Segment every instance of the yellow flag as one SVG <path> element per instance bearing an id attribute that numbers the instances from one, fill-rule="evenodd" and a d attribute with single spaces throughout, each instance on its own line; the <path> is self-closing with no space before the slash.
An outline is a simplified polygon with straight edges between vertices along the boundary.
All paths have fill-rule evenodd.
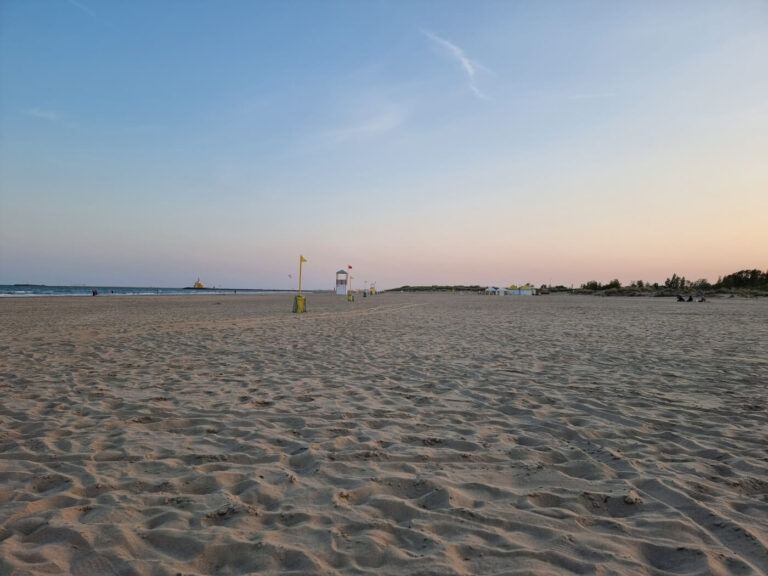
<path id="1" fill-rule="evenodd" d="M 304 258 L 303 255 L 300 255 L 300 262 L 307 262 L 307 259 Z"/>

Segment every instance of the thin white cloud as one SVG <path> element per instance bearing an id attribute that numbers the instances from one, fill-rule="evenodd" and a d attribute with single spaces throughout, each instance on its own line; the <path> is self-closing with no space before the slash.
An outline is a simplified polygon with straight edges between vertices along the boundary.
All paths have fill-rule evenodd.
<path id="1" fill-rule="evenodd" d="M 466 74 L 471 91 L 479 98 L 487 100 L 488 96 L 481 92 L 476 83 L 475 78 L 478 70 L 485 68 L 473 61 L 467 56 L 462 48 L 443 38 L 429 31 L 422 30 L 423 34 L 432 41 L 434 45 L 457 61 Z"/>
<path id="2" fill-rule="evenodd" d="M 322 147 L 342 145 L 350 143 L 360 143 L 383 136 L 400 128 L 404 121 L 403 111 L 395 105 L 382 110 L 377 113 L 350 123 L 315 134 L 311 139 L 315 146 Z"/>
<path id="3" fill-rule="evenodd" d="M 76 0 L 68 0 L 69 4 L 79 9 L 95 19 L 99 19 L 98 18 L 95 13 L 87 6 L 83 3 Z"/>
<path id="4" fill-rule="evenodd" d="M 573 100 L 590 100 L 607 99 L 614 98 L 617 94 L 614 92 L 596 92 L 592 93 L 576 93 L 569 96 L 568 99 Z"/>
<path id="5" fill-rule="evenodd" d="M 352 125 L 333 131 L 336 140 L 346 140 L 355 139 L 361 137 L 372 136 L 389 132 L 397 128 L 402 122 L 402 115 L 397 111 L 393 110 L 389 110 Z"/>
<path id="6" fill-rule="evenodd" d="M 113 28 L 100 17 L 88 6 L 80 0 L 67 0 L 68 4 L 76 8 L 82 12 L 86 14 L 96 23 L 109 28 Z"/>
<path id="7" fill-rule="evenodd" d="M 24 113 L 35 118 L 43 119 L 55 122 L 61 119 L 61 115 L 57 112 L 52 110 L 48 110 L 39 108 L 31 108 L 25 110 Z"/>

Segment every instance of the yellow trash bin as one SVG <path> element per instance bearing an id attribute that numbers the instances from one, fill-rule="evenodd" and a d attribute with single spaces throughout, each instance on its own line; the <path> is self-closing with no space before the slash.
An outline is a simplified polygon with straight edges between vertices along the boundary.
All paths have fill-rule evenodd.
<path id="1" fill-rule="evenodd" d="M 293 312 L 296 313 L 306 313 L 306 297 L 297 295 L 294 299 Z"/>

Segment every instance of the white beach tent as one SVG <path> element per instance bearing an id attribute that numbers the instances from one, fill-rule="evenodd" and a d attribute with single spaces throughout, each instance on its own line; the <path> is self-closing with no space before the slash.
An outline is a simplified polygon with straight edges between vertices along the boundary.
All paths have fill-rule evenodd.
<path id="1" fill-rule="evenodd" d="M 520 287 L 513 285 L 506 289 L 504 293 L 510 295 L 526 295 L 530 296 L 536 294 L 536 290 L 531 284 L 526 284 Z"/>

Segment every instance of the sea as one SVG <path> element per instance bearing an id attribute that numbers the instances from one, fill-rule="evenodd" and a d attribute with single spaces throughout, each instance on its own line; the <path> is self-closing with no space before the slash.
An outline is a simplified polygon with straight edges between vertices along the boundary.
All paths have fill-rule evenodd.
<path id="1" fill-rule="evenodd" d="M 59 286 L 32 284 L 14 284 L 12 285 L 0 285 L 0 297 L 83 296 L 113 296 L 170 295 L 182 295 L 221 294 L 263 294 L 296 293 L 296 290 L 246 289 L 212 288 L 196 289 L 157 287 L 90 286 L 82 285 Z M 324 292 L 322 291 L 302 290 L 307 293 Z"/>

